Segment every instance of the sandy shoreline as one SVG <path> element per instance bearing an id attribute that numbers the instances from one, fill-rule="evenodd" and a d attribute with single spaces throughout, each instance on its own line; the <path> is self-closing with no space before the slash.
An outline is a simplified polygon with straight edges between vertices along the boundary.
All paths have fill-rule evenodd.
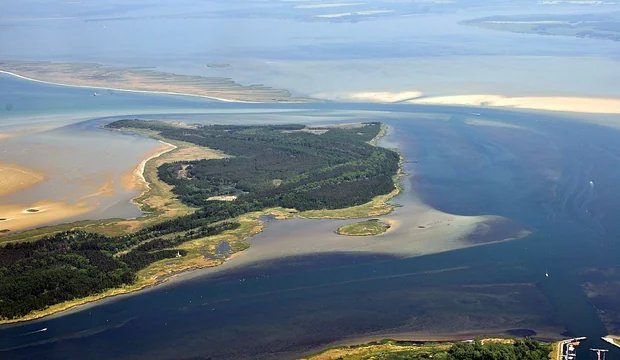
<path id="1" fill-rule="evenodd" d="M 134 185 L 141 184 L 143 190 L 141 194 L 136 197 L 136 198 L 140 197 L 146 193 L 150 188 L 150 183 L 145 179 L 144 173 L 146 165 L 150 160 L 158 158 L 164 154 L 177 149 L 177 146 L 161 140 L 157 140 L 164 145 L 155 150 L 153 154 L 149 156 L 139 163 L 133 172 L 133 174 L 137 179 L 137 181 L 133 181 Z M 136 199 L 134 198 L 132 201 Z"/>
<path id="2" fill-rule="evenodd" d="M 620 99 L 612 98 L 567 97 L 557 96 L 515 97 L 509 97 L 500 95 L 484 94 L 479 95 L 462 95 L 446 96 L 426 97 L 405 101 L 408 103 L 434 105 L 454 105 L 480 107 L 500 107 L 549 111 L 570 112 L 600 114 L 620 114 Z"/>
<path id="3" fill-rule="evenodd" d="M 419 90 L 407 90 L 403 91 L 368 91 L 348 92 L 318 93 L 313 96 L 334 101 L 384 103 L 405 103 L 427 105 L 437 105 L 483 107 L 494 107 L 535 110 L 599 114 L 620 114 L 620 98 L 611 98 L 568 96 L 507 96 L 491 94 L 447 95 L 425 96 L 424 92 Z"/>
<path id="4" fill-rule="evenodd" d="M 325 98 L 332 100 L 337 100 L 361 102 L 386 103 L 396 103 L 417 98 L 423 95 L 422 91 L 412 90 L 407 90 L 405 91 L 365 91 L 353 92 L 331 93 L 323 93 L 315 94 L 316 97 Z"/>
<path id="5" fill-rule="evenodd" d="M 0 73 L 10 75 L 25 80 L 46 84 L 60 86 L 80 88 L 108 90 L 123 92 L 142 93 L 149 94 L 170 95 L 174 95 L 194 97 L 204 98 L 223 102 L 240 103 L 260 103 L 262 102 L 246 101 L 222 98 L 210 96 L 187 93 L 165 91 L 143 90 L 135 90 L 119 88 L 98 86 L 78 85 L 40 80 L 24 76 L 10 71 L 0 70 Z"/>

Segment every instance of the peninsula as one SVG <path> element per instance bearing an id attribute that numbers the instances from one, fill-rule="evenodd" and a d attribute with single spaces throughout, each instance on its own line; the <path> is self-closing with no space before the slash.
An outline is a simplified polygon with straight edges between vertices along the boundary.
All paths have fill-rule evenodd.
<path id="1" fill-rule="evenodd" d="M 312 102 L 317 100 L 307 98 L 293 97 L 288 91 L 261 85 L 243 86 L 227 78 L 181 75 L 162 72 L 147 68 L 128 68 L 107 66 L 91 63 L 68 63 L 21 61 L 0 61 L 0 73 L 4 73 L 19 77 L 24 79 L 52 84 L 101 89 L 112 91 L 124 91 L 193 96 L 209 99 L 228 102 Z"/>
<path id="2" fill-rule="evenodd" d="M 152 186 L 136 201 L 152 214 L 145 221 L 127 220 L 106 224 L 75 226 L 59 232 L 51 228 L 33 237 L 7 237 L 6 245 L 0 249 L 0 267 L 4 270 L 0 282 L 0 297 L 4 302 L 0 312 L 3 323 L 37 318 L 105 297 L 133 291 L 156 284 L 181 271 L 221 264 L 233 254 L 249 246 L 244 240 L 262 230 L 259 215 L 326 217 L 362 217 L 375 216 L 389 212 L 392 207 L 385 202 L 399 191 L 395 184 L 399 172 L 400 156 L 393 151 L 372 145 L 374 139 L 384 133 L 385 126 L 375 122 L 333 127 L 309 128 L 303 125 L 240 126 L 217 125 L 188 127 L 157 121 L 119 120 L 106 126 L 110 129 L 145 132 L 178 148 L 166 153 L 170 160 L 182 153 L 210 152 L 200 160 L 185 161 L 180 158 L 173 162 L 164 162 L 164 158 L 155 157 L 145 164 L 145 178 Z M 233 201 L 212 200 L 223 197 Z"/>

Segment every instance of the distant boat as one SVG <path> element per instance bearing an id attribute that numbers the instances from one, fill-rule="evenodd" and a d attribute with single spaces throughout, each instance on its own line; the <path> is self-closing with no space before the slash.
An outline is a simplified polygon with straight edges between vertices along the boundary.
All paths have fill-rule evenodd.
<path id="1" fill-rule="evenodd" d="M 98 96 L 98 93 L 94 92 L 92 96 Z"/>
<path id="2" fill-rule="evenodd" d="M 591 181 L 589 182 L 590 186 L 593 186 L 595 184 L 593 183 L 595 182 Z"/>
<path id="3" fill-rule="evenodd" d="M 549 275 L 547 271 L 545 274 L 546 277 L 549 277 Z"/>

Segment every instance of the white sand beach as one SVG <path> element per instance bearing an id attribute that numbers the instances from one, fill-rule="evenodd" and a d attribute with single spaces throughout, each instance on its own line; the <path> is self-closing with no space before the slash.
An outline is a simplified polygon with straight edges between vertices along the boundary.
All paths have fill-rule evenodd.
<path id="1" fill-rule="evenodd" d="M 500 95 L 459 95 L 447 96 L 427 97 L 410 100 L 407 102 L 418 104 L 443 105 L 458 105 L 482 107 L 505 107 L 523 109 L 570 112 L 590 113 L 599 114 L 620 114 L 620 99 L 610 98 L 574 97 L 550 96 L 528 97 L 508 97 Z"/>
<path id="2" fill-rule="evenodd" d="M 315 94 L 316 97 L 337 101 L 337 100 L 344 101 L 357 101 L 362 102 L 385 103 L 389 103 L 400 102 L 417 98 L 423 95 L 422 91 L 410 90 L 404 91 L 367 91 L 351 92 L 329 93 L 325 93 Z"/>

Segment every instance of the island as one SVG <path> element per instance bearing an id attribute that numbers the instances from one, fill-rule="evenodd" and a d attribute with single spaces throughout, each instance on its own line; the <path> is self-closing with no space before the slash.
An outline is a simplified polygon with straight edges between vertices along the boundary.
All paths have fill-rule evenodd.
<path id="1" fill-rule="evenodd" d="M 400 341 L 388 339 L 361 345 L 341 346 L 330 348 L 301 359 L 306 360 L 337 360 L 390 359 L 431 359 L 446 360 L 475 360 L 490 359 L 494 360 L 515 359 L 548 360 L 552 351 L 552 346 L 529 338 L 522 339 L 500 338 L 487 338 L 456 342 L 430 342 Z"/>
<path id="2" fill-rule="evenodd" d="M 174 149 L 159 157 L 154 157 L 144 165 L 144 175 L 151 188 L 135 200 L 147 214 L 143 219 L 88 222 L 38 229 L 5 237 L 0 252 L 0 296 L 2 303 L 0 318 L 3 323 L 34 319 L 102 298 L 130 292 L 158 284 L 183 271 L 218 265 L 249 246 L 245 240 L 261 231 L 260 216 L 268 214 L 278 217 L 345 218 L 378 216 L 393 210 L 387 200 L 399 193 L 398 180 L 401 158 L 398 153 L 375 145 L 377 137 L 385 133 L 385 125 L 375 122 L 322 127 L 308 127 L 304 125 L 223 125 L 193 126 L 155 121 L 125 119 L 105 125 L 110 130 L 141 132 L 165 142 Z"/>
<path id="3" fill-rule="evenodd" d="M 386 232 L 391 226 L 387 223 L 383 222 L 378 219 L 371 219 L 363 221 L 344 225 L 337 229 L 336 233 L 340 235 L 351 236 L 369 236 L 382 234 Z"/>
<path id="4" fill-rule="evenodd" d="M 523 15 L 493 16 L 468 20 L 460 23 L 489 29 L 519 33 L 527 33 L 543 35 L 570 36 L 584 38 L 592 38 L 604 40 L 620 41 L 620 12 L 610 12 L 612 13 L 590 14 L 557 14 Z"/>

